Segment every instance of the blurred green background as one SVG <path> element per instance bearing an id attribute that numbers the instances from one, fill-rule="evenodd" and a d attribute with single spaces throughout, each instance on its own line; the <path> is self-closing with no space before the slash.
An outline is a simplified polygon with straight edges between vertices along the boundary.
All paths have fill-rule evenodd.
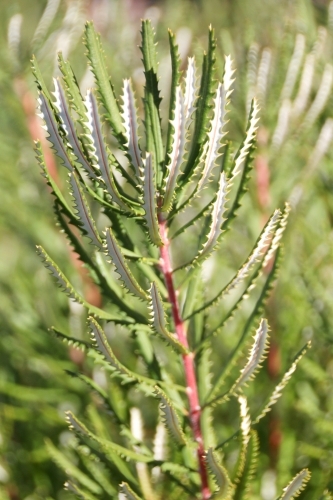
<path id="1" fill-rule="evenodd" d="M 31 0 L 12 1 L 0 0 L 0 236 L 0 310 L 1 326 L 0 349 L 0 500 L 69 498 L 63 490 L 65 475 L 52 461 L 45 446 L 45 437 L 65 450 L 70 441 L 63 411 L 73 409 L 78 416 L 95 401 L 82 384 L 63 371 L 78 369 L 100 380 L 80 351 L 65 348 L 47 331 L 51 324 L 84 339 L 84 312 L 59 292 L 35 254 L 35 244 L 42 244 L 92 302 L 99 300 L 98 294 L 77 264 L 64 238 L 55 227 L 49 194 L 34 158 L 33 141 L 43 133 L 35 115 L 36 90 L 30 68 L 30 57 L 35 53 L 49 86 L 53 75 L 57 75 L 56 55 L 59 50 L 70 60 L 83 90 L 93 85 L 81 41 L 84 22 L 92 19 L 102 35 L 108 63 L 117 93 L 123 78 L 131 76 L 139 94 L 142 81 L 141 58 L 138 47 L 141 17 L 150 17 L 156 28 L 160 61 L 160 83 L 167 110 L 168 84 L 170 78 L 167 33 L 168 26 L 176 33 L 184 66 L 188 55 L 201 53 L 206 44 L 207 27 L 211 23 L 216 30 L 221 69 L 224 54 L 232 54 L 237 70 L 229 128 L 232 141 L 240 142 L 251 97 L 257 95 L 262 109 L 255 169 L 248 197 L 224 260 L 232 269 L 247 251 L 253 238 L 274 208 L 290 200 L 293 209 L 285 240 L 285 255 L 278 283 L 266 307 L 266 312 L 272 331 L 272 347 L 263 373 L 259 376 L 256 391 L 266 391 L 267 374 L 273 387 L 307 339 L 312 339 L 312 349 L 302 362 L 278 406 L 259 428 L 263 453 L 258 484 L 259 497 L 268 500 L 276 498 L 275 482 L 278 474 L 278 487 L 283 486 L 298 469 L 307 466 L 312 470 L 312 479 L 302 498 L 317 499 L 326 487 L 333 492 L 333 318 L 333 232 L 333 154 L 332 150 L 333 120 L 333 4 L 323 0 L 166 0 L 158 2 L 139 0 Z M 46 150 L 48 167 L 59 183 L 66 181 L 51 152 Z M 230 423 L 235 417 L 231 414 L 223 417 Z"/>

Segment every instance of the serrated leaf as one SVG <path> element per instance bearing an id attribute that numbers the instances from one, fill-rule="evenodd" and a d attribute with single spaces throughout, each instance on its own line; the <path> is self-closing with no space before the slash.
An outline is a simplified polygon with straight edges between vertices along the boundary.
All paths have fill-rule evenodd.
<path id="1" fill-rule="evenodd" d="M 63 82 L 64 80 L 66 94 L 70 105 L 75 111 L 77 113 L 80 124 L 85 128 L 86 123 L 87 119 L 86 115 L 87 111 L 80 90 L 78 83 L 69 62 L 64 60 L 62 53 L 60 52 L 58 55 L 59 68 L 63 76 Z"/>
<path id="2" fill-rule="evenodd" d="M 54 84 L 55 90 L 53 93 L 56 99 L 55 106 L 58 112 L 59 117 L 67 140 L 67 145 L 73 152 L 77 160 L 82 166 L 89 174 L 93 178 L 97 178 L 90 164 L 84 155 L 81 149 L 81 145 L 77 135 L 73 121 L 68 108 L 64 92 L 60 84 L 58 79 L 54 78 Z"/>
<path id="3" fill-rule="evenodd" d="M 235 162 L 234 167 L 232 171 L 231 182 L 232 183 L 237 175 L 241 172 L 243 165 L 253 146 L 256 139 L 256 135 L 258 128 L 258 124 L 259 118 L 258 116 L 259 112 L 259 108 L 257 100 L 253 99 L 251 107 L 250 112 L 246 134 L 244 140 L 239 149 L 235 157 Z"/>
<path id="4" fill-rule="evenodd" d="M 143 57 L 144 72 L 146 80 L 144 92 L 145 119 L 146 137 L 146 150 L 153 153 L 155 162 L 156 172 L 155 171 L 157 185 L 160 185 L 162 178 L 162 173 L 160 170 L 164 157 L 162 137 L 160 113 L 159 109 L 161 100 L 158 87 L 156 49 L 154 41 L 154 32 L 150 20 L 142 20 L 142 43 L 141 50 Z"/>
<path id="5" fill-rule="evenodd" d="M 296 475 L 288 485 L 284 488 L 283 493 L 279 498 L 279 500 L 291 500 L 299 496 L 299 495 L 304 489 L 311 476 L 311 475 L 308 469 L 304 469 Z"/>
<path id="6" fill-rule="evenodd" d="M 130 79 L 125 79 L 123 85 L 123 92 L 122 96 L 123 104 L 122 118 L 125 131 L 124 134 L 126 138 L 126 142 L 125 144 L 132 164 L 137 177 L 139 177 L 142 166 L 142 161 L 138 138 L 138 132 L 137 113 L 135 103 L 135 98 Z"/>
<path id="7" fill-rule="evenodd" d="M 157 386 L 155 386 L 155 393 L 156 397 L 160 399 L 160 409 L 162 417 L 162 421 L 167 428 L 172 438 L 176 440 L 182 446 L 188 444 L 180 422 L 179 418 L 175 409 L 173 405 L 169 399 L 163 391 Z"/>
<path id="8" fill-rule="evenodd" d="M 258 262 L 265 251 L 266 251 L 271 239 L 275 234 L 275 229 L 281 218 L 281 214 L 280 210 L 276 210 L 267 223 L 261 233 L 251 253 L 245 262 L 241 267 L 234 278 L 213 298 L 192 312 L 191 316 L 209 308 L 216 304 L 232 291 L 238 287 L 248 275 L 253 266 Z"/>
<path id="9" fill-rule="evenodd" d="M 185 118 L 184 99 L 180 85 L 175 90 L 175 102 L 174 117 L 171 122 L 172 134 L 170 131 L 170 147 L 169 160 L 166 166 L 167 172 L 165 191 L 162 208 L 163 211 L 168 211 L 172 202 L 174 192 L 178 175 L 180 170 L 180 167 L 183 161 L 185 140 Z"/>
<path id="10" fill-rule="evenodd" d="M 202 259 L 204 257 L 209 255 L 213 249 L 218 239 L 221 234 L 221 227 L 223 223 L 224 219 L 224 214 L 226 210 L 226 198 L 228 190 L 228 183 L 224 172 L 221 172 L 218 190 L 217 194 L 216 199 L 213 205 L 211 217 L 211 222 L 210 229 L 208 235 L 207 240 L 204 244 L 203 248 L 199 252 L 198 259 Z"/>
<path id="11" fill-rule="evenodd" d="M 267 353 L 268 327 L 267 321 L 264 319 L 262 319 L 254 337 L 254 342 L 251 349 L 246 366 L 241 370 L 241 373 L 238 379 L 232 387 L 230 392 L 233 393 L 237 391 L 253 377 L 259 368 Z"/>
<path id="12" fill-rule="evenodd" d="M 286 387 L 296 369 L 299 362 L 307 351 L 311 346 L 310 340 L 300 351 L 297 355 L 295 359 L 290 367 L 284 375 L 281 381 L 275 388 L 272 394 L 257 418 L 254 423 L 256 424 L 268 413 L 269 413 L 272 407 L 277 401 L 281 397 L 283 389 Z"/>
<path id="13" fill-rule="evenodd" d="M 88 139 L 90 140 L 90 147 L 92 160 L 96 169 L 98 169 L 108 192 L 114 201 L 123 209 L 128 210 L 128 208 L 124 203 L 121 198 L 115 183 L 112 172 L 111 172 L 109 163 L 108 152 L 104 142 L 98 110 L 97 103 L 92 92 L 89 90 L 86 95 L 85 104 L 87 111 L 87 126 L 90 132 Z"/>
<path id="14" fill-rule="evenodd" d="M 185 86 L 184 103 L 185 113 L 186 129 L 189 129 L 192 119 L 193 112 L 195 111 L 195 104 L 197 97 L 197 92 L 198 88 L 197 87 L 196 66 L 194 57 L 188 57 L 188 65 L 185 78 Z"/>
<path id="15" fill-rule="evenodd" d="M 55 279 L 58 285 L 70 298 L 84 306 L 90 313 L 102 319 L 105 319 L 109 321 L 113 321 L 117 323 L 125 324 L 129 324 L 134 321 L 124 315 L 120 315 L 109 313 L 90 304 L 78 293 L 76 291 L 72 285 L 66 277 L 55 263 L 49 256 L 41 246 L 37 246 L 37 253 L 42 259 L 45 266 L 50 272 Z"/>
<path id="16" fill-rule="evenodd" d="M 195 123 L 193 137 L 189 156 L 181 180 L 181 184 L 185 183 L 191 175 L 194 167 L 195 167 L 199 159 L 203 144 L 207 138 L 207 133 L 209 124 L 210 112 L 212 107 L 210 103 L 212 98 L 215 84 L 214 76 L 216 57 L 216 43 L 214 31 L 210 26 L 209 30 L 208 47 L 207 54 L 204 54 L 202 67 L 202 71 L 200 87 L 196 104 Z"/>
<path id="17" fill-rule="evenodd" d="M 116 268 L 116 270 L 120 275 L 121 279 L 127 288 L 130 292 L 144 300 L 148 300 L 148 295 L 140 286 L 129 268 L 127 264 L 124 256 L 121 251 L 120 247 L 115 237 L 112 232 L 111 228 L 106 230 L 106 241 L 107 255 L 110 257 Z"/>
<path id="18" fill-rule="evenodd" d="M 164 309 L 162 300 L 157 287 L 156 283 L 152 282 L 150 290 L 151 302 L 152 321 L 152 326 L 161 337 L 169 344 L 174 348 L 176 352 L 183 354 L 189 353 L 188 352 L 187 348 L 181 344 L 181 342 L 177 339 L 175 335 L 169 332 L 166 326 L 166 321 Z"/>
<path id="19" fill-rule="evenodd" d="M 231 93 L 231 86 L 234 80 L 232 76 L 234 72 L 232 68 L 232 61 L 230 56 L 226 57 L 224 78 L 223 79 L 223 83 L 219 83 L 214 100 L 214 114 L 210 124 L 210 131 L 208 134 L 208 140 L 203 154 L 204 166 L 202 174 L 198 184 L 198 190 L 202 189 L 202 188 L 208 180 L 219 156 L 219 151 L 222 145 L 221 141 L 225 134 L 223 129 L 226 122 L 225 118 L 230 95 Z"/>
<path id="20" fill-rule="evenodd" d="M 168 126 L 166 142 L 166 146 L 165 165 L 171 164 L 170 157 L 172 149 L 172 141 L 173 143 L 172 135 L 176 133 L 173 132 L 174 128 L 175 113 L 176 105 L 177 93 L 177 89 L 179 85 L 180 75 L 181 75 L 180 68 L 181 63 L 180 58 L 178 46 L 176 42 L 175 36 L 170 29 L 168 30 L 171 62 L 171 68 L 172 70 L 171 75 L 170 98 L 169 107 Z"/>
<path id="21" fill-rule="evenodd" d="M 100 486 L 86 475 L 77 467 L 71 462 L 71 460 L 58 450 L 52 443 L 48 438 L 45 442 L 47 450 L 51 457 L 54 462 L 64 471 L 66 475 L 76 480 L 84 487 L 89 489 L 93 493 L 98 495 L 102 493 L 102 490 Z"/>
<path id="22" fill-rule="evenodd" d="M 61 160 L 62 165 L 66 167 L 69 171 L 73 171 L 73 166 L 70 159 L 67 151 L 59 132 L 58 127 L 49 103 L 43 92 L 40 90 L 38 94 L 38 99 L 39 105 L 40 115 L 43 120 L 45 125 L 42 127 L 47 131 L 48 135 L 47 139 L 51 144 L 51 146 L 55 153 Z"/>
<path id="23" fill-rule="evenodd" d="M 89 343 L 83 340 L 72 337 L 65 334 L 56 328 L 51 326 L 50 330 L 55 336 L 57 338 L 69 346 L 72 346 L 83 351 L 88 350 L 93 348 L 93 346 Z"/>
<path id="24" fill-rule="evenodd" d="M 81 421 L 74 416 L 72 412 L 68 411 L 66 413 L 67 421 L 72 429 L 79 433 L 88 437 L 99 444 L 104 452 L 108 455 L 108 452 L 115 453 L 120 457 L 128 460 L 132 460 L 138 462 L 148 463 L 153 461 L 152 457 L 133 451 L 122 446 L 105 439 L 99 437 L 90 431 L 88 429 Z"/>
<path id="25" fill-rule="evenodd" d="M 86 491 L 83 490 L 71 481 L 67 481 L 64 486 L 66 490 L 70 492 L 75 494 L 76 496 L 82 500 L 98 500 L 98 498 L 94 496 L 90 493 Z"/>
<path id="26" fill-rule="evenodd" d="M 78 180 L 75 172 L 74 171 L 70 174 L 69 181 L 71 188 L 71 193 L 73 197 L 74 201 L 74 205 L 77 211 L 77 214 L 81 228 L 95 246 L 100 249 L 103 247 L 101 238 L 100 237 L 94 220 L 93 220 L 91 212 L 83 191 Z"/>
<path id="27" fill-rule="evenodd" d="M 241 477 L 239 478 L 235 488 L 233 500 L 250 500 L 251 487 L 251 483 L 256 471 L 257 465 L 257 460 L 259 452 L 259 442 L 257 432 L 253 430 L 251 430 L 250 440 L 249 441 L 246 454 L 246 458 L 243 472 Z"/>
<path id="28" fill-rule="evenodd" d="M 42 175 L 46 180 L 47 183 L 51 189 L 53 195 L 57 201 L 62 210 L 73 223 L 76 219 L 76 217 L 67 203 L 60 190 L 50 175 L 47 169 L 40 141 L 35 141 L 35 148 L 36 158 L 39 164 L 42 171 Z"/>
<path id="29" fill-rule="evenodd" d="M 244 471 L 246 460 L 246 456 L 248 444 L 250 440 L 251 434 L 251 422 L 247 400 L 244 395 L 239 395 L 238 400 L 240 407 L 240 416 L 241 420 L 240 427 L 242 443 L 241 444 L 241 448 L 239 454 L 238 462 L 236 470 L 235 480 L 236 484 L 240 479 Z"/>
<path id="30" fill-rule="evenodd" d="M 122 482 L 120 486 L 120 493 L 125 496 L 126 499 L 129 500 L 141 500 L 141 499 L 130 487 L 126 482 Z"/>
<path id="31" fill-rule="evenodd" d="M 229 499 L 232 492 L 233 486 L 230 479 L 227 471 L 221 464 L 216 453 L 214 452 L 212 448 L 209 448 L 207 452 L 205 457 L 206 463 L 208 470 L 211 474 L 215 482 L 218 487 L 218 498 L 222 500 L 223 499 Z"/>
<path id="32" fill-rule="evenodd" d="M 145 218 L 147 225 L 150 237 L 152 242 L 158 246 L 162 246 L 162 241 L 160 236 L 157 217 L 156 210 L 156 200 L 154 180 L 154 175 L 153 162 L 151 153 L 147 153 L 146 159 L 144 162 L 143 183 L 143 205 L 145 212 Z"/>
<path id="33" fill-rule="evenodd" d="M 104 52 L 100 39 L 100 35 L 96 33 L 94 26 L 91 22 L 87 22 L 85 28 L 84 42 L 88 50 L 88 57 L 95 79 L 101 101 L 106 111 L 106 117 L 112 128 L 114 133 L 121 145 L 125 144 L 126 140 L 124 136 L 124 128 L 122 123 L 120 111 L 117 102 L 106 66 Z"/>

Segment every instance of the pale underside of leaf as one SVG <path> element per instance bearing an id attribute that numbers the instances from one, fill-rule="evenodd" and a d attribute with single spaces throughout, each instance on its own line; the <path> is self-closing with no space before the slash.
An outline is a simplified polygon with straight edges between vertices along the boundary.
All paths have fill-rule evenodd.
<path id="1" fill-rule="evenodd" d="M 235 178 L 242 170 L 243 165 L 246 158 L 249 152 L 255 141 L 258 127 L 259 116 L 258 118 L 259 108 L 258 103 L 256 99 L 254 99 L 249 120 L 248 128 L 246 132 L 246 135 L 241 148 L 237 157 L 235 160 L 235 164 L 232 173 L 231 184 Z"/>
<path id="2" fill-rule="evenodd" d="M 152 326 L 161 337 L 165 340 L 178 352 L 184 354 L 188 352 L 187 350 L 176 337 L 175 335 L 169 332 L 166 326 L 166 321 L 164 309 L 162 300 L 157 287 L 156 283 L 152 283 L 150 291 L 151 297 Z"/>
<path id="3" fill-rule="evenodd" d="M 120 493 L 124 496 L 126 500 L 141 500 L 139 496 L 135 494 L 135 493 L 126 482 L 122 482 L 120 486 Z"/>
<path id="4" fill-rule="evenodd" d="M 165 194 L 162 209 L 166 211 L 169 209 L 171 204 L 177 179 L 184 155 L 185 135 L 185 116 L 184 99 L 180 85 L 176 89 L 176 96 L 174 118 L 171 122 L 174 131 L 173 134 L 172 150 L 170 154 L 170 162 L 166 167 L 168 171 L 166 182 Z"/>
<path id="5" fill-rule="evenodd" d="M 301 351 L 292 364 L 288 370 L 284 375 L 280 383 L 276 386 L 267 403 L 264 408 L 256 419 L 254 424 L 256 424 L 268 413 L 269 413 L 272 407 L 278 400 L 281 397 L 283 389 L 286 387 L 296 369 L 299 362 L 307 351 L 311 346 L 311 342 L 308 342 L 304 348 Z"/>
<path id="6" fill-rule="evenodd" d="M 69 148 L 71 148 L 78 161 L 88 172 L 91 177 L 96 178 L 96 176 L 91 166 L 85 157 L 81 149 L 81 147 L 75 128 L 74 123 L 70 114 L 67 104 L 64 91 L 63 90 L 58 79 L 54 78 L 54 87 L 55 89 L 53 93 L 56 99 L 55 106 L 57 110 L 62 123 L 62 127 L 66 135 L 67 139 L 67 144 Z"/>
<path id="7" fill-rule="evenodd" d="M 229 499 L 233 487 L 230 479 L 228 474 L 226 470 L 220 463 L 218 459 L 217 454 L 210 447 L 207 452 L 205 457 L 207 466 L 213 477 L 218 487 L 218 499 Z"/>
<path id="8" fill-rule="evenodd" d="M 236 483 L 239 482 L 244 470 L 246 458 L 247 448 L 251 435 L 251 422 L 247 400 L 244 395 L 239 395 L 238 400 L 240 407 L 240 417 L 241 421 L 240 424 L 240 428 L 242 439 L 241 450 L 240 448 L 238 463 L 236 479 Z"/>
<path id="9" fill-rule="evenodd" d="M 261 363 L 265 357 L 265 352 L 267 348 L 268 330 L 268 325 L 266 320 L 262 319 L 254 337 L 254 342 L 249 355 L 248 361 L 246 365 L 242 370 L 240 376 L 232 388 L 230 392 L 234 392 L 238 390 L 252 378 L 259 367 Z"/>
<path id="10" fill-rule="evenodd" d="M 224 296 L 229 293 L 239 285 L 246 277 L 250 271 L 252 267 L 256 264 L 265 251 L 268 245 L 281 216 L 280 210 L 276 210 L 273 214 L 261 236 L 257 245 L 252 253 L 246 262 L 238 272 L 234 279 L 229 283 L 223 294 Z"/>
<path id="11" fill-rule="evenodd" d="M 221 226 L 224 220 L 225 220 L 223 216 L 226 210 L 226 198 L 228 191 L 228 184 L 225 173 L 222 171 L 220 178 L 218 191 L 216 199 L 213 205 L 212 214 L 212 220 L 210 229 L 207 240 L 202 248 L 199 253 L 199 259 L 210 253 L 213 249 L 221 233 Z"/>
<path id="12" fill-rule="evenodd" d="M 197 92 L 198 88 L 197 87 L 196 66 L 194 57 L 188 57 L 188 65 L 185 78 L 185 87 L 184 104 L 186 125 L 186 129 L 188 129 L 192 120 L 192 115 L 195 110 L 195 103 L 197 96 Z"/>
<path id="13" fill-rule="evenodd" d="M 227 110 L 227 106 L 231 92 L 230 88 L 233 81 L 232 78 L 233 71 L 231 65 L 231 58 L 226 59 L 225 77 L 223 83 L 219 83 L 214 100 L 214 115 L 210 125 L 210 131 L 208 135 L 208 141 L 205 147 L 202 158 L 204 161 L 204 165 L 203 172 L 198 185 L 199 191 L 209 179 L 211 173 L 216 163 L 218 157 L 220 156 L 219 151 L 222 145 L 221 141 L 225 134 L 223 129 L 226 122 L 225 118 Z"/>
<path id="14" fill-rule="evenodd" d="M 147 153 L 146 160 L 144 161 L 143 180 L 143 205 L 145 212 L 145 218 L 147 225 L 150 238 L 152 242 L 158 246 L 162 246 L 162 241 L 159 232 L 158 222 L 156 212 L 156 199 L 154 181 L 154 174 L 152 157 L 151 153 Z"/>
<path id="15" fill-rule="evenodd" d="M 91 239 L 92 243 L 100 249 L 102 248 L 102 241 L 98 233 L 98 231 L 94 221 L 92 217 L 90 209 L 86 200 L 81 186 L 74 171 L 70 175 L 69 181 L 72 189 L 72 195 L 74 199 L 74 203 L 80 223 L 83 229 L 87 234 L 87 236 Z"/>
<path id="16" fill-rule="evenodd" d="M 280 500 L 291 500 L 299 496 L 299 495 L 304 489 L 311 476 L 311 475 L 308 469 L 304 469 L 296 475 L 288 485 L 284 488 L 282 496 L 281 495 Z"/>
<path id="17" fill-rule="evenodd" d="M 87 117 L 88 119 L 87 126 L 90 132 L 88 138 L 90 142 L 91 157 L 95 168 L 98 169 L 108 192 L 116 203 L 122 208 L 127 209 L 127 207 L 121 199 L 114 181 L 112 173 L 109 165 L 107 149 L 105 145 L 100 122 L 97 103 L 93 94 L 89 89 L 85 100 L 85 104 L 87 111 Z"/>
<path id="18" fill-rule="evenodd" d="M 147 300 L 148 296 L 146 292 L 142 289 L 133 275 L 126 262 L 126 260 L 115 237 L 112 232 L 110 227 L 106 232 L 106 240 L 107 254 L 115 266 L 117 271 L 120 275 L 121 279 L 129 291 L 135 295 L 143 299 Z"/>
<path id="19" fill-rule="evenodd" d="M 125 131 L 124 134 L 127 140 L 126 146 L 136 173 L 137 177 L 139 177 L 142 164 L 141 152 L 139 147 L 137 115 L 134 93 L 132 88 L 131 79 L 125 79 L 123 86 L 123 94 L 122 98 L 123 102 L 123 107 L 122 118 Z"/>
<path id="20" fill-rule="evenodd" d="M 184 445 L 187 443 L 186 438 L 179 420 L 179 418 L 173 405 L 169 399 L 163 391 L 156 385 L 155 390 L 156 395 L 160 400 L 160 409 L 162 416 L 162 421 L 166 426 L 171 435 L 179 444 Z"/>
<path id="21" fill-rule="evenodd" d="M 47 138 L 58 157 L 61 159 L 62 163 L 69 171 L 73 171 L 73 165 L 72 165 L 64 144 L 60 135 L 58 129 L 56 122 L 47 99 L 40 90 L 38 99 L 40 112 L 40 115 L 43 120 L 45 124 L 43 128 L 46 130 L 49 135 Z"/>

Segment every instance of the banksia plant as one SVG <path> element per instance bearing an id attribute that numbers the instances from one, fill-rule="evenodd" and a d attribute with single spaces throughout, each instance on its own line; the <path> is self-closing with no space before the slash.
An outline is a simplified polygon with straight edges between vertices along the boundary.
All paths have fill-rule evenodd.
<path id="1" fill-rule="evenodd" d="M 36 144 L 37 159 L 52 193 L 57 221 L 72 247 L 100 290 L 103 307 L 90 304 L 43 248 L 38 247 L 38 253 L 60 288 L 87 311 L 87 339 L 75 338 L 55 327 L 51 330 L 61 340 L 87 351 L 87 356 L 104 369 L 107 380 L 102 384 L 83 373 L 71 373 L 97 395 L 96 406 L 89 409 L 85 422 L 71 412 L 67 412 L 68 425 L 75 435 L 71 451 L 77 456 L 73 462 L 48 441 L 48 450 L 55 461 L 68 475 L 66 487 L 80 498 L 160 499 L 165 498 L 252 498 L 259 447 L 257 425 L 277 401 L 309 345 L 304 346 L 261 409 L 250 411 L 246 389 L 263 363 L 269 343 L 269 325 L 260 315 L 279 268 L 281 238 L 288 222 L 289 206 L 275 210 L 266 223 L 252 249 L 234 276 L 227 283 L 220 270 L 219 288 L 210 285 L 207 265 L 217 263 L 217 249 L 223 248 L 225 233 L 237 216 L 250 176 L 259 117 L 257 100 L 252 101 L 243 140 L 236 152 L 226 138 L 228 114 L 235 72 L 231 58 L 226 56 L 221 82 L 216 77 L 216 43 L 213 30 L 209 28 L 208 49 L 203 58 L 200 78 L 194 56 L 190 58 L 183 79 L 180 69 L 181 63 L 174 35 L 169 31 L 172 72 L 169 111 L 166 131 L 161 128 L 161 99 L 158 88 L 157 59 L 153 30 L 149 21 L 143 21 L 141 50 L 145 79 L 141 125 L 131 80 L 125 79 L 119 101 L 109 77 L 100 40 L 91 23 L 86 24 L 85 43 L 96 86 L 83 97 L 69 63 L 58 55 L 62 81 L 55 79 L 53 94 L 46 87 L 35 60 L 32 64 L 39 92 L 39 110 L 51 147 L 68 173 L 67 192 L 62 192 L 48 173 L 40 144 Z M 254 288 L 259 290 L 254 306 L 224 366 L 212 350 L 215 340 L 223 337 L 228 321 L 235 317 Z M 236 403 L 239 408 L 238 422 L 229 438 L 221 440 L 221 421 L 215 417 L 221 405 Z M 303 468 L 286 487 L 279 498 L 286 500 L 297 497 L 309 479 L 309 472 Z M 236 443 L 237 459 L 229 461 L 226 446 L 229 441 Z M 125 337 L 126 355 L 116 352 L 116 342 Z M 226 379 L 238 366 L 239 372 L 229 384 Z"/>

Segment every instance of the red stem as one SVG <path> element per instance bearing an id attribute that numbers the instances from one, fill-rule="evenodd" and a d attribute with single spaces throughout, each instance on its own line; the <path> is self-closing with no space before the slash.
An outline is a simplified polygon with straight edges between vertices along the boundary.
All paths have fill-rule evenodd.
<path id="1" fill-rule="evenodd" d="M 194 352 L 182 355 L 187 388 L 186 389 L 190 408 L 189 417 L 190 423 L 194 437 L 197 443 L 197 453 L 201 483 L 202 500 L 208 500 L 211 496 L 208 483 L 208 477 L 205 462 L 205 454 L 201 426 L 201 409 L 198 395 L 198 391 L 194 361 Z M 159 225 L 160 233 L 163 244 L 160 248 L 161 262 L 161 267 L 164 277 L 168 293 L 169 300 L 172 307 L 172 313 L 177 336 L 182 345 L 188 348 L 188 344 L 185 326 L 180 313 L 177 295 L 174 287 L 169 250 L 170 243 L 167 234 L 167 223 L 159 213 Z"/>

